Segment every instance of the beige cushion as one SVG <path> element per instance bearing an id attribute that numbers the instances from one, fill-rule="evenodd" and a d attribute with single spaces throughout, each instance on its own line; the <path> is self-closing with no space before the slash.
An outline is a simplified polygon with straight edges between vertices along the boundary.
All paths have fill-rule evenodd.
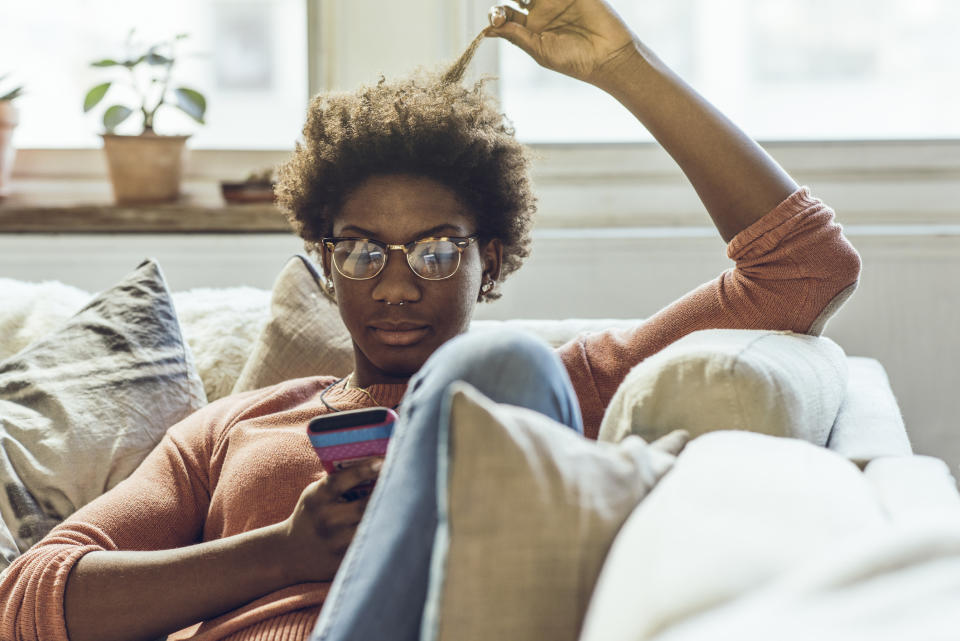
<path id="1" fill-rule="evenodd" d="M 863 466 L 870 460 L 884 456 L 909 456 L 912 450 L 900 411 L 883 366 L 875 359 L 859 357 L 848 357 L 849 375 L 846 392 L 828 442 L 828 447 Z"/>
<path id="2" fill-rule="evenodd" d="M 846 391 L 847 363 L 843 350 L 830 339 L 781 331 L 720 329 L 694 332 L 648 358 L 632 369 L 609 404 L 599 431 L 599 440 L 617 442 L 628 434 L 637 434 L 649 442 L 675 429 L 686 429 L 692 437 L 716 430 L 743 430 L 779 436 L 797 437 L 821 445 L 825 444 Z"/>
<path id="3" fill-rule="evenodd" d="M 467 384 L 457 383 L 452 394 L 449 424 L 441 426 L 439 480 L 439 525 L 433 560 L 433 576 L 425 614 L 427 638 L 462 641 L 488 641 L 492 639 L 570 641 L 576 639 L 594 582 L 613 537 L 628 514 L 671 466 L 675 457 L 648 446 L 638 437 L 630 437 L 618 444 L 596 443 L 531 410 L 493 403 Z"/>
<path id="4" fill-rule="evenodd" d="M 353 352 L 351 339 L 340 317 L 337 307 L 322 294 L 318 282 L 320 277 L 316 267 L 305 256 L 297 255 L 290 259 L 275 281 L 272 294 L 269 319 L 258 337 L 246 362 L 233 388 L 233 393 L 256 389 L 294 378 L 321 375 L 344 376 L 353 370 Z"/>
<path id="5" fill-rule="evenodd" d="M 803 441 L 742 432 L 718 432 L 702 436 L 688 443 L 670 472 L 629 517 L 615 538 L 596 586 L 580 641 L 643 641 L 674 624 L 762 586 L 787 569 L 822 555 L 838 542 L 887 521 L 871 484 L 853 463 L 836 454 Z"/>

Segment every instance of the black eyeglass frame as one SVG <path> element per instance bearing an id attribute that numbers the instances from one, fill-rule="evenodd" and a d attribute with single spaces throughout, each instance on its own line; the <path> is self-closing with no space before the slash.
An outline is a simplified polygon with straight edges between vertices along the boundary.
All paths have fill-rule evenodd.
<path id="1" fill-rule="evenodd" d="M 352 280 L 369 280 L 379 275 L 385 267 L 390 256 L 390 250 L 399 250 L 405 254 L 407 264 L 413 273 L 424 280 L 433 281 L 445 280 L 454 276 L 459 270 L 462 260 L 462 254 L 471 244 L 479 239 L 478 233 L 463 237 L 451 236 L 426 237 L 403 244 L 390 244 L 374 239 L 362 237 L 323 237 L 320 244 L 331 253 L 331 261 L 338 272 L 346 278 Z M 383 250 L 386 257 L 378 270 L 373 274 L 367 277 L 359 278 L 345 274 L 340 268 L 335 258 L 335 247 L 337 243 L 343 241 L 361 241 L 370 243 L 379 247 Z M 418 244 L 436 241 L 449 241 L 457 248 L 458 252 L 457 264 L 454 270 L 448 275 L 441 278 L 427 278 L 416 271 L 410 261 L 411 252 Z"/>

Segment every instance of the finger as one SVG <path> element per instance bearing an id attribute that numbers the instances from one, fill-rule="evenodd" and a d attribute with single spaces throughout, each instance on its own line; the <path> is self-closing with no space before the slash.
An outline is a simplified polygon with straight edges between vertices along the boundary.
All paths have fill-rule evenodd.
<path id="1" fill-rule="evenodd" d="M 346 527 L 338 531 L 329 538 L 328 541 L 331 548 L 337 553 L 341 555 L 346 552 L 356 533 L 356 525 L 350 527 Z"/>
<path id="2" fill-rule="evenodd" d="M 539 63 L 540 59 L 539 54 L 539 42 L 538 38 L 535 34 L 519 24 L 512 22 L 508 22 L 499 28 L 489 28 L 488 35 L 502 38 L 510 42 L 525 52 L 532 57 Z"/>
<path id="3" fill-rule="evenodd" d="M 331 504 L 325 508 L 323 518 L 327 528 L 338 528 L 348 526 L 356 526 L 362 519 L 368 499 L 364 498 L 356 501 L 343 503 Z"/>
<path id="4" fill-rule="evenodd" d="M 489 11 L 488 16 L 491 26 L 496 30 L 508 23 L 515 23 L 526 27 L 526 14 L 511 7 L 506 5 L 494 5 Z"/>
<path id="5" fill-rule="evenodd" d="M 328 500 L 334 500 L 347 491 L 361 484 L 374 480 L 378 477 L 382 459 L 377 460 L 345 469 L 328 476 L 324 489 L 324 494 Z"/>
<path id="6" fill-rule="evenodd" d="M 690 438 L 690 434 L 685 430 L 674 430 L 653 442 L 651 446 L 670 454 L 677 456 L 683 449 Z"/>

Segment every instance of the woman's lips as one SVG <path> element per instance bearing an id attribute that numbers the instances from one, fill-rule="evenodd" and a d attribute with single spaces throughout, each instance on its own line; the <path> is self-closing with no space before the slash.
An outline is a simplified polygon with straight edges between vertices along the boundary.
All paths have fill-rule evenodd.
<path id="1" fill-rule="evenodd" d="M 382 343 L 393 346 L 406 346 L 414 344 L 426 337 L 430 330 L 429 327 L 424 326 L 422 327 L 397 329 L 398 328 L 372 327 L 373 333 Z"/>

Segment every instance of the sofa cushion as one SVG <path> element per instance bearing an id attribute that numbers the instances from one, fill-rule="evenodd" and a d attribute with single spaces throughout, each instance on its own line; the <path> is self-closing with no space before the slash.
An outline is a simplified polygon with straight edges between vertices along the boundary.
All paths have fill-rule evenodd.
<path id="1" fill-rule="evenodd" d="M 929 456 L 890 456 L 874 458 L 867 464 L 864 473 L 875 489 L 879 502 L 891 522 L 913 523 L 928 519 L 948 519 L 960 524 L 960 495 L 956 481 L 945 461 Z"/>
<path id="2" fill-rule="evenodd" d="M 8 532 L 16 547 L 3 550 L 4 565 L 44 536 L 57 523 L 128 476 L 159 441 L 168 427 L 206 404 L 203 387 L 182 336 L 173 304 L 158 265 L 148 260 L 114 287 L 100 294 L 56 331 L 0 363 L 0 500 L 0 513 Z"/>
<path id="3" fill-rule="evenodd" d="M 748 641 L 895 641 L 919 639 L 926 641 L 955 641 L 960 627 L 960 609 L 956 606 L 960 591 L 960 529 L 955 522 L 926 520 L 875 528 L 841 540 L 824 554 L 804 556 L 787 571 L 744 596 L 672 626 L 650 641 L 710 641 L 725 640 Z M 646 641 L 633 636 L 631 641 Z"/>
<path id="4" fill-rule="evenodd" d="M 183 332 L 192 353 L 209 402 L 230 394 L 247 360 L 254 342 L 268 320 L 270 291 L 249 287 L 226 287 L 222 288 L 199 288 L 172 294 Z M 57 281 L 29 282 L 0 278 L 0 360 L 15 354 L 28 345 L 54 331 L 91 299 L 90 293 Z"/>
<path id="5" fill-rule="evenodd" d="M 257 340 L 269 319 L 270 291 L 249 287 L 230 287 L 226 288 L 200 288 L 172 294 L 185 337 L 195 358 L 196 366 L 204 385 L 207 397 L 210 402 L 230 395 L 245 366 Z"/>
<path id="6" fill-rule="evenodd" d="M 689 442 L 672 469 L 628 518 L 612 543 L 585 619 L 581 641 L 643 641 L 672 625 L 760 587 L 789 568 L 828 552 L 832 546 L 869 528 L 885 525 L 886 517 L 870 482 L 853 463 L 830 451 L 799 440 L 742 432 L 715 432 Z"/>
<path id="7" fill-rule="evenodd" d="M 859 357 L 848 357 L 849 376 L 845 394 L 828 441 L 829 448 L 862 465 L 875 458 L 886 456 L 906 456 L 912 454 L 912 450 L 900 411 L 883 366 L 875 359 Z"/>
<path id="8" fill-rule="evenodd" d="M 342 377 L 353 370 L 353 355 L 352 342 L 335 305 L 326 298 L 319 285 L 320 277 L 316 267 L 306 256 L 296 255 L 290 258 L 274 283 L 270 305 L 269 319 L 259 335 L 233 388 L 233 393 L 256 389 L 294 378 L 321 375 Z"/>
<path id="9" fill-rule="evenodd" d="M 33 342 L 56 330 L 91 299 L 91 294 L 75 287 L 56 281 L 48 281 L 33 283 L 4 278 L 0 278 L 0 361 L 17 353 Z"/>
<path id="10" fill-rule="evenodd" d="M 715 430 L 743 430 L 779 436 L 797 437 L 819 445 L 825 445 L 845 393 L 847 381 L 847 363 L 843 350 L 830 339 L 782 331 L 717 329 L 691 333 L 643 361 L 631 370 L 609 404 L 599 431 L 599 440 L 617 442 L 628 434 L 637 434 L 649 442 L 675 429 L 686 429 L 693 437 Z"/>
<path id="11" fill-rule="evenodd" d="M 630 436 L 617 445 L 592 441 L 538 413 L 526 409 L 494 403 L 464 382 L 453 387 L 448 423 L 440 429 L 438 481 L 439 520 L 425 620 L 426 638 L 487 641 L 491 639 L 571 641 L 576 638 L 595 580 L 612 539 L 626 516 L 672 465 L 674 457 Z"/>

